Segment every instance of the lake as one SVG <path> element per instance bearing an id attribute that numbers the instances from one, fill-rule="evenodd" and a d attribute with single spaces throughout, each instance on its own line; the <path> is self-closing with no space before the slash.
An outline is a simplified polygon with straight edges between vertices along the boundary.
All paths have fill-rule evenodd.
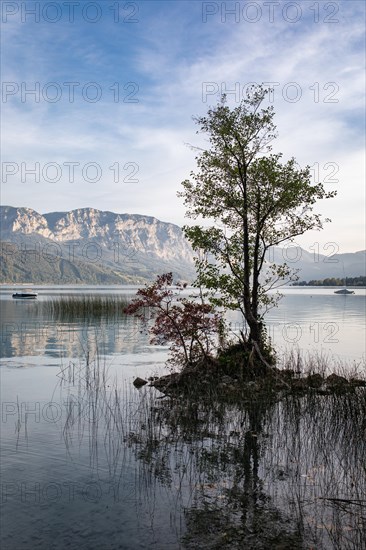
<path id="1" fill-rule="evenodd" d="M 310 541 L 317 548 L 364 548 L 364 521 L 349 511 L 325 506 L 324 502 L 335 494 L 346 502 L 365 498 L 364 472 L 365 444 L 342 425 L 342 407 L 353 406 L 342 401 L 333 408 L 326 401 L 301 402 L 303 425 L 293 429 L 291 404 L 272 403 L 263 410 L 253 405 L 213 412 L 198 402 L 178 411 L 153 388 L 134 389 L 132 382 L 137 375 L 144 378 L 166 373 L 167 346 L 152 346 L 136 320 L 115 315 L 96 318 L 54 316 L 44 305 L 61 296 L 97 294 L 101 296 L 132 296 L 137 287 L 39 287 L 36 301 L 12 300 L 12 287 L 2 287 L 0 297 L 1 310 L 2 472 L 2 549 L 132 549 L 221 548 L 277 548 L 273 538 L 278 532 L 279 548 L 300 548 L 301 541 Z M 332 289 L 310 288 L 286 288 L 280 306 L 267 314 L 268 333 L 280 356 L 298 349 L 305 358 L 311 352 L 327 358 L 331 365 L 364 368 L 366 351 L 365 330 L 366 290 L 357 288 L 354 296 L 337 296 Z M 238 317 L 231 313 L 230 320 L 233 334 L 242 328 Z M 355 450 L 350 458 L 346 452 L 353 445 Z M 336 521 L 339 514 L 347 517 L 346 521 Z M 321 439 L 324 433 L 330 435 L 326 442 Z"/>

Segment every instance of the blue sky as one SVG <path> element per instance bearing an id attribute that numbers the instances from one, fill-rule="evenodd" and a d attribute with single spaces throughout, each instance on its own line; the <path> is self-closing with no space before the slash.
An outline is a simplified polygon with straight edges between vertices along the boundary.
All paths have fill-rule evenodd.
<path id="1" fill-rule="evenodd" d="M 216 103 L 220 92 L 227 91 L 230 104 L 237 104 L 249 83 L 274 82 L 273 104 L 279 137 L 272 148 L 288 157 L 295 156 L 300 165 L 314 165 L 314 175 L 324 181 L 327 189 L 338 188 L 338 197 L 318 205 L 319 211 L 334 221 L 320 233 L 309 233 L 297 241 L 307 249 L 317 242 L 321 253 L 329 242 L 335 242 L 340 252 L 365 249 L 365 146 L 364 133 L 365 45 L 364 40 L 365 6 L 364 1 L 312 2 L 259 1 L 255 2 L 145 1 L 66 1 L 2 2 L 2 204 L 31 207 L 40 212 L 67 210 L 88 206 L 110 211 L 146 214 L 181 225 L 186 222 L 182 201 L 175 196 L 181 183 L 195 166 L 194 153 L 186 144 L 204 145 L 203 136 L 197 136 L 192 115 L 204 114 L 208 107 Z"/>

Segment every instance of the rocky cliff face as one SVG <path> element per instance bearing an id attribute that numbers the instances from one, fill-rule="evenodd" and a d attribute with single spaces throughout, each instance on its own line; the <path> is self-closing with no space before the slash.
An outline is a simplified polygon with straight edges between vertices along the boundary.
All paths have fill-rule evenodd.
<path id="1" fill-rule="evenodd" d="M 73 262 L 84 262 L 102 267 L 119 274 L 123 273 L 130 278 L 136 275 L 138 281 L 154 278 L 156 274 L 171 271 L 179 278 L 194 279 L 193 252 L 181 229 L 176 225 L 159 221 L 155 218 L 141 215 L 120 214 L 89 208 L 84 208 L 66 212 L 53 212 L 42 215 L 30 208 L 3 206 L 0 210 L 1 238 L 16 245 L 14 254 L 6 247 L 2 262 L 14 257 L 15 252 L 22 252 L 24 260 L 29 250 L 28 260 L 39 256 L 40 260 L 54 261 L 61 259 Z M 36 251 L 30 256 L 31 249 Z"/>
<path id="2" fill-rule="evenodd" d="M 100 241 L 105 245 L 118 241 L 126 243 L 137 251 L 148 253 L 165 260 L 183 260 L 192 263 L 192 250 L 189 244 L 185 239 L 180 228 L 173 224 L 162 222 L 152 217 L 139 215 L 119 214 L 88 208 L 79 209 L 68 212 L 53 212 L 42 215 L 29 208 L 16 208 L 4 206 L 1 209 L 1 229 L 3 237 L 13 233 L 20 233 L 26 235 L 38 235 L 62 243 L 79 240 L 91 239 Z"/>
<path id="3" fill-rule="evenodd" d="M 175 277 L 191 281 L 195 278 L 192 249 L 178 226 L 160 221 L 155 218 L 141 215 L 120 214 L 89 208 L 78 209 L 68 212 L 53 212 L 42 215 L 32 209 L 3 206 L 0 210 L 1 237 L 3 241 L 0 270 L 0 282 L 31 282 L 68 283 L 83 282 L 89 284 L 115 284 L 119 282 L 139 283 L 154 279 L 156 275 L 172 271 Z M 288 263 L 291 267 L 300 269 L 300 278 L 305 280 L 347 276 L 354 277 L 365 274 L 366 252 L 362 251 L 353 253 L 336 254 L 332 257 L 307 252 L 299 248 L 295 250 L 275 247 L 268 256 L 268 261 L 279 264 Z M 9 243 L 13 245 L 14 249 L 9 248 Z"/>
<path id="4" fill-rule="evenodd" d="M 37 233 L 46 238 L 53 238 L 53 235 L 48 226 L 47 220 L 41 215 L 35 211 L 29 208 L 15 208 L 7 206 L 0 206 L 0 220 L 2 236 L 9 232 L 12 233 L 17 232 L 28 235 L 33 233 Z"/>

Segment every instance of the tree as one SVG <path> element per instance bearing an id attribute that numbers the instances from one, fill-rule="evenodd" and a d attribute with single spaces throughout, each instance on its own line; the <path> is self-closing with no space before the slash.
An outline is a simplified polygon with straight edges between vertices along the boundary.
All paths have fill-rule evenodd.
<path id="1" fill-rule="evenodd" d="M 169 362 L 175 365 L 180 364 L 184 367 L 191 365 L 196 365 L 203 360 L 207 362 L 212 359 L 213 351 L 217 349 L 217 337 L 224 329 L 221 317 L 210 304 L 197 300 L 191 300 L 181 295 L 185 285 L 178 284 L 173 288 L 173 277 L 172 272 L 158 276 L 155 282 L 137 291 L 137 297 L 125 308 L 125 313 L 137 316 L 146 324 L 152 337 L 150 343 L 155 344 L 170 344 L 170 357 Z"/>
<path id="2" fill-rule="evenodd" d="M 209 109 L 207 115 L 194 118 L 200 131 L 208 136 L 209 149 L 200 151 L 196 158 L 198 171 L 191 173 L 191 178 L 182 182 L 184 190 L 180 194 L 187 209 L 187 216 L 194 219 L 201 218 L 210 220 L 211 226 L 194 225 L 183 228 L 195 251 L 201 251 L 196 261 L 198 275 L 196 284 L 207 289 L 212 303 L 225 308 L 239 310 L 248 329 L 241 331 L 241 343 L 252 359 L 257 358 L 263 365 L 266 343 L 263 316 L 267 309 L 275 305 L 277 298 L 268 295 L 268 291 L 296 278 L 295 274 L 285 263 L 281 265 L 270 265 L 265 258 L 270 248 L 298 236 L 311 229 L 321 229 L 323 225 L 321 216 L 313 212 L 313 206 L 317 200 L 333 197 L 337 192 L 326 192 L 322 184 L 312 185 L 309 166 L 301 170 L 294 158 L 282 163 L 281 154 L 272 154 L 270 144 L 276 136 L 276 129 L 273 122 L 274 107 L 262 108 L 267 91 L 261 86 L 251 88 L 244 100 L 236 107 L 230 110 L 224 95 L 216 107 Z"/>

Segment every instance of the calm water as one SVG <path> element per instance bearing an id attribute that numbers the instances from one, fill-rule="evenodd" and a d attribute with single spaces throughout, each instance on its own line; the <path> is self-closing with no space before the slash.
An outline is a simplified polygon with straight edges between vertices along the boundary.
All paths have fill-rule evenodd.
<path id="1" fill-rule="evenodd" d="M 1 288 L 1 315 L 2 467 L 3 549 L 43 549 L 79 548 L 83 549 L 198 548 L 205 546 L 182 546 L 182 537 L 190 527 L 188 511 L 194 509 L 195 491 L 203 479 L 197 479 L 198 466 L 192 469 L 192 449 L 186 444 L 177 450 L 177 442 L 166 443 L 163 454 L 143 445 L 144 436 L 151 428 L 151 411 L 156 405 L 158 395 L 146 388 L 136 391 L 131 382 L 137 376 L 145 377 L 164 373 L 167 348 L 150 345 L 136 321 L 130 318 L 74 319 L 55 319 L 44 313 L 41 303 L 64 294 L 87 293 L 132 295 L 136 288 L 105 288 L 41 287 L 37 301 L 11 300 L 11 289 Z M 268 314 L 267 321 L 272 340 L 279 352 L 299 348 L 304 355 L 314 350 L 350 364 L 365 362 L 365 289 L 357 289 L 354 296 L 338 296 L 330 289 L 285 289 L 285 297 L 279 307 Z M 282 484 L 270 481 L 273 471 L 264 464 L 261 473 L 278 505 L 284 500 Z M 233 333 L 242 327 L 233 315 L 231 319 Z M 213 440 L 206 436 L 201 448 L 210 447 Z M 151 441 L 169 438 L 160 432 Z M 100 357 L 100 364 L 93 362 L 96 349 Z M 209 481 L 205 478 L 206 492 L 210 493 Z M 278 458 L 277 470 L 282 459 Z"/>
<path id="2" fill-rule="evenodd" d="M 112 295 L 131 296 L 136 292 L 136 287 L 68 287 L 42 287 L 38 289 L 39 296 L 37 301 L 12 300 L 10 287 L 0 289 L 1 317 L 1 355 L 6 364 L 21 365 L 33 364 L 36 356 L 37 363 L 58 365 L 60 358 L 80 358 L 87 349 L 92 350 L 97 344 L 103 355 L 112 357 L 118 362 L 123 355 L 123 364 L 130 360 L 134 374 L 136 365 L 164 364 L 166 356 L 166 349 L 149 346 L 147 340 L 141 337 L 138 324 L 131 319 L 103 318 L 97 321 L 74 318 L 66 320 L 56 320 L 42 311 L 42 302 L 63 296 L 79 295 L 83 293 L 104 296 Z M 366 348 L 365 330 L 366 326 L 366 289 L 356 289 L 356 294 L 350 296 L 334 295 L 334 289 L 306 288 L 300 289 L 288 288 L 283 291 L 284 295 L 278 307 L 270 310 L 266 316 L 269 336 L 278 351 L 298 349 L 304 354 L 315 351 L 349 362 L 365 360 Z M 233 335 L 243 327 L 238 317 L 231 313 L 230 320 Z"/>

